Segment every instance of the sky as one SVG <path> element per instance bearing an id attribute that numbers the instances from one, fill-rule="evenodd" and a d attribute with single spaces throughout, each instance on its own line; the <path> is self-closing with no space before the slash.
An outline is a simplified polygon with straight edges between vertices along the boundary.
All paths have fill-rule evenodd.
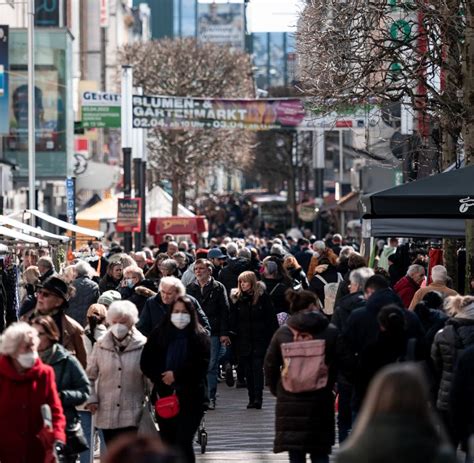
<path id="1" fill-rule="evenodd" d="M 292 32 L 296 29 L 297 16 L 302 0 L 250 0 L 247 9 L 247 16 L 249 32 Z M 225 3 L 229 0 L 198 0 L 202 3 Z M 230 0 L 231 2 L 242 3 L 244 0 Z"/>
<path id="2" fill-rule="evenodd" d="M 300 0 L 251 0 L 248 6 L 248 16 L 247 14 L 249 32 L 294 32 L 296 27 L 297 17 L 301 2 Z"/>

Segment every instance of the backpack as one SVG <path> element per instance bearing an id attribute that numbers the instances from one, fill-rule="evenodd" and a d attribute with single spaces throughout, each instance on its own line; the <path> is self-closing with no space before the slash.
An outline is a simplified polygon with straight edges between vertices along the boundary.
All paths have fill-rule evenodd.
<path id="1" fill-rule="evenodd" d="M 324 283 L 324 306 L 323 310 L 326 315 L 332 315 L 334 312 L 334 308 L 337 294 L 339 286 L 343 279 L 340 273 L 337 273 L 338 282 L 328 283 L 321 275 L 317 274 L 314 276 Z"/>
<path id="2" fill-rule="evenodd" d="M 293 342 L 281 344 L 281 350 L 283 361 L 283 367 L 281 373 L 281 383 L 286 392 L 297 393 L 315 391 L 320 389 L 326 387 L 328 380 L 328 368 L 325 362 L 325 354 L 326 340 L 314 340 L 311 336 L 311 340 L 305 340 L 301 333 L 289 326 L 288 327 L 293 334 Z"/>

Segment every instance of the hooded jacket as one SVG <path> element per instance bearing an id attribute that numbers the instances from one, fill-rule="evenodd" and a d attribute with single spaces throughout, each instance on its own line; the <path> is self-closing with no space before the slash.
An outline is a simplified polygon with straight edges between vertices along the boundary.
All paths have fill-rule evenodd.
<path id="1" fill-rule="evenodd" d="M 441 377 L 436 406 L 440 410 L 444 411 L 449 410 L 449 396 L 452 384 L 455 366 L 460 355 L 466 348 L 474 344 L 474 304 L 464 309 L 463 313 L 447 321 L 445 327 L 438 332 L 435 336 L 431 351 L 431 356 L 437 372 Z"/>
<path id="2" fill-rule="evenodd" d="M 330 324 L 322 313 L 298 313 L 292 316 L 288 322 L 298 330 L 311 333 L 314 339 L 320 339 L 325 340 L 325 362 L 329 369 L 329 378 L 326 387 L 313 392 L 297 393 L 292 393 L 285 391 L 281 384 L 281 369 L 283 365 L 281 350 L 281 344 L 293 341 L 293 334 L 286 325 L 280 327 L 273 336 L 265 358 L 265 374 L 271 393 L 277 397 L 276 410 L 274 452 L 280 452 L 294 450 L 324 454 L 330 454 L 335 437 L 334 404 L 333 388 L 337 372 L 339 368 L 348 374 L 352 364 L 352 357 L 345 347 L 336 327 Z"/>
<path id="3" fill-rule="evenodd" d="M 4 463 L 44 463 L 45 453 L 37 435 L 44 427 L 41 409 L 42 404 L 48 404 L 51 409 L 54 438 L 65 443 L 65 428 L 66 422 L 57 390 L 53 369 L 38 359 L 32 368 L 21 374 L 15 369 L 9 356 L 0 356 L 0 461 Z"/>
<path id="4" fill-rule="evenodd" d="M 231 293 L 231 312 L 230 323 L 231 329 L 236 335 L 236 344 L 239 356 L 247 356 L 252 354 L 258 357 L 263 358 L 267 349 L 274 332 L 278 327 L 276 315 L 270 298 L 266 292 L 264 284 L 258 281 L 257 290 L 258 299 L 255 304 L 253 301 L 253 295 L 242 294 L 239 298 L 237 288 L 233 289 Z"/>

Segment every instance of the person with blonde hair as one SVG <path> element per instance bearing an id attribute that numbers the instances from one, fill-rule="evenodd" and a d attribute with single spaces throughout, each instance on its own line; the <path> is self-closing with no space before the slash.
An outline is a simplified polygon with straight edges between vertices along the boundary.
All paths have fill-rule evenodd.
<path id="1" fill-rule="evenodd" d="M 43 363 L 38 354 L 38 346 L 40 342 L 37 330 L 25 322 L 17 322 L 9 326 L 0 338 L 0 462 L 5 463 L 16 463 L 20 462 L 37 463 L 45 463 L 47 454 L 52 455 L 53 447 L 58 441 L 60 450 L 64 450 L 66 421 L 57 389 L 53 368 Z M 51 411 L 52 423 L 51 431 L 45 428 L 41 410 L 43 405 L 48 405 Z"/>
<path id="2" fill-rule="evenodd" d="M 336 463 L 374 463 L 385 461 L 412 463 L 457 462 L 455 454 L 435 415 L 430 408 L 427 383 L 421 371 L 415 364 L 406 362 L 389 365 L 381 370 L 371 383 L 361 411 L 356 421 L 354 429 L 336 456 Z"/>
<path id="3" fill-rule="evenodd" d="M 436 406 L 447 429 L 454 442 L 453 425 L 450 416 L 449 397 L 452 386 L 453 375 L 458 357 L 461 351 L 469 346 L 474 345 L 474 297 L 470 296 L 450 296 L 445 301 L 445 311 L 452 317 L 446 321 L 446 325 L 435 335 L 431 350 L 431 356 L 436 372 L 441 378 L 438 392 Z"/>
<path id="4" fill-rule="evenodd" d="M 238 276 L 238 287 L 233 289 L 230 296 L 231 304 L 231 316 L 230 321 L 231 329 L 236 335 L 236 345 L 238 361 L 243 369 L 247 382 L 249 401 L 247 408 L 261 409 L 262 405 L 264 381 L 263 372 L 263 365 L 264 357 L 272 336 L 278 327 L 276 315 L 270 297 L 266 292 L 264 284 L 258 281 L 254 272 L 246 271 Z"/>
<path id="5" fill-rule="evenodd" d="M 306 290 L 309 289 L 309 283 L 306 274 L 301 266 L 293 255 L 289 254 L 284 255 L 283 266 L 286 270 L 291 278 L 296 282 L 294 283 L 300 284 L 302 288 Z"/>

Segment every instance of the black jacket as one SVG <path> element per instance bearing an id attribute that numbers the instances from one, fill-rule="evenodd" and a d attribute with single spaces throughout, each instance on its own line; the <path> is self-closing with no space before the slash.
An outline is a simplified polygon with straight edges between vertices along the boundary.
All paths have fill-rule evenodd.
<path id="1" fill-rule="evenodd" d="M 338 303 L 336 302 L 335 310 L 332 316 L 331 322 L 343 333 L 346 327 L 347 321 L 351 313 L 355 310 L 366 306 L 366 300 L 364 299 L 364 295 L 362 291 L 350 294 L 348 294 L 340 299 Z"/>
<path id="2" fill-rule="evenodd" d="M 99 283 L 99 289 L 101 294 L 106 291 L 111 290 L 116 290 L 119 285 L 121 280 L 116 280 L 109 275 L 107 274 L 103 277 L 102 277 Z"/>
<path id="3" fill-rule="evenodd" d="M 171 306 L 166 305 L 162 302 L 160 293 L 157 294 L 146 301 L 136 326 L 139 331 L 144 335 L 148 337 L 153 330 L 161 323 Z M 199 322 L 203 327 L 206 330 L 210 333 L 210 326 L 206 315 L 202 309 L 198 301 L 193 297 L 188 295 L 188 296 L 192 301 L 196 310 Z"/>
<path id="4" fill-rule="evenodd" d="M 200 334 L 189 332 L 188 337 L 187 356 L 182 367 L 174 371 L 175 383 L 171 386 L 165 385 L 161 379 L 161 374 L 167 370 L 166 365 L 169 342 L 175 338 L 179 330 L 172 326 L 160 325 L 152 331 L 143 349 L 140 362 L 142 373 L 153 382 L 154 386 L 152 397 L 153 403 L 157 396 L 164 397 L 171 395 L 175 389 L 179 399 L 181 413 L 198 412 L 203 411 L 206 400 L 206 379 L 210 356 L 210 337 L 204 333 Z"/>
<path id="5" fill-rule="evenodd" d="M 290 306 L 286 299 L 285 293 L 292 286 L 288 284 L 282 279 L 273 279 L 263 278 L 262 281 L 265 284 L 266 290 L 270 297 L 276 314 L 283 312 L 289 313 Z"/>
<path id="6" fill-rule="evenodd" d="M 314 254 L 314 252 L 308 248 L 305 249 L 300 251 L 295 254 L 296 259 L 303 269 L 306 274 L 307 274 L 311 259 Z"/>
<path id="7" fill-rule="evenodd" d="M 210 281 L 202 290 L 198 283 L 191 283 L 187 288 L 187 293 L 197 299 L 208 319 L 211 329 L 211 336 L 229 336 L 229 322 L 230 308 L 226 289 L 223 284 L 211 277 Z"/>
<path id="8" fill-rule="evenodd" d="M 231 329 L 236 335 L 236 345 L 239 356 L 247 356 L 252 354 L 259 357 L 263 358 L 270 342 L 271 338 L 278 327 L 277 320 L 270 297 L 266 293 L 262 284 L 258 286 L 259 296 L 257 302 L 253 304 L 253 297 L 248 295 L 243 295 L 238 298 L 235 292 L 231 293 L 231 314 L 230 323 Z"/>
<path id="9" fill-rule="evenodd" d="M 135 304 L 140 314 L 144 306 L 148 298 L 148 297 L 137 293 L 135 290 L 139 287 L 144 287 L 154 291 L 158 290 L 156 286 L 151 280 L 144 279 L 131 288 L 127 287 L 120 287 L 119 291 L 122 297 L 122 300 L 127 300 Z"/>
<path id="10" fill-rule="evenodd" d="M 293 269 L 288 269 L 288 272 L 290 276 L 295 282 L 296 285 L 301 284 L 301 288 L 305 290 L 309 290 L 309 283 L 306 274 L 302 268 L 291 268 Z"/>
<path id="11" fill-rule="evenodd" d="M 450 396 L 450 409 L 452 412 L 452 420 L 456 437 L 460 440 L 463 450 L 466 450 L 468 439 L 474 432 L 474 345 L 469 347 L 459 356 L 457 366 L 452 380 L 452 384 Z"/>
<path id="12" fill-rule="evenodd" d="M 271 393 L 277 397 L 276 412 L 276 430 L 274 446 L 274 452 L 280 452 L 294 450 L 324 454 L 329 454 L 334 443 L 335 420 L 333 387 L 339 367 L 344 373 L 350 373 L 352 359 L 350 354 L 345 347 L 336 327 L 330 324 L 325 316 L 320 313 L 304 314 L 306 328 L 317 334 L 312 335 L 316 339 L 322 339 L 326 340 L 325 353 L 325 360 L 329 370 L 329 378 L 327 386 L 314 392 L 292 393 L 285 391 L 281 384 L 281 369 L 283 365 L 281 350 L 281 343 L 293 342 L 293 334 L 286 325 L 279 328 L 272 339 L 265 358 L 265 374 Z"/>
<path id="13" fill-rule="evenodd" d="M 240 258 L 229 258 L 227 261 L 227 265 L 220 270 L 217 280 L 223 284 L 226 289 L 228 297 L 232 289 L 237 288 L 238 284 L 238 278 L 241 273 L 252 269 L 252 265 L 250 259 Z"/>
<path id="14" fill-rule="evenodd" d="M 350 314 L 343 334 L 353 353 L 358 354 L 365 348 L 376 341 L 379 331 L 379 325 L 377 319 L 378 314 L 382 308 L 390 304 L 397 304 L 403 311 L 407 321 L 407 336 L 410 338 L 422 338 L 424 333 L 420 321 L 414 312 L 405 309 L 401 300 L 398 295 L 389 288 L 378 290 L 369 297 L 365 308 L 357 309 Z"/>

